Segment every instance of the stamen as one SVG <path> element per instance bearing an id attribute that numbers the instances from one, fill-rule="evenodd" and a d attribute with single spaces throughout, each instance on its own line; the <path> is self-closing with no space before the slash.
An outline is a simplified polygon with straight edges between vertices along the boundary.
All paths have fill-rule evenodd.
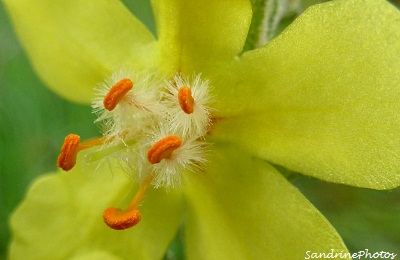
<path id="1" fill-rule="evenodd" d="M 133 87 L 133 83 L 130 79 L 124 78 L 126 79 L 123 79 L 118 82 L 112 87 L 104 98 L 103 102 L 104 106 L 107 110 L 112 111 L 124 97 Z"/>
<path id="2" fill-rule="evenodd" d="M 155 176 L 155 174 L 151 172 L 146 178 L 141 185 L 138 191 L 130 204 L 126 210 L 122 210 L 114 207 L 109 208 L 104 211 L 103 216 L 104 222 L 111 228 L 117 230 L 121 230 L 129 228 L 139 223 L 141 216 L 139 210 L 136 209 L 144 197 L 148 188 Z"/>
<path id="3" fill-rule="evenodd" d="M 140 222 L 141 216 L 139 211 L 135 209 L 130 211 L 124 210 L 126 211 L 123 211 L 117 208 L 113 207 L 106 209 L 103 214 L 103 218 L 105 223 L 111 228 L 117 230 L 121 230 L 129 228 Z"/>
<path id="4" fill-rule="evenodd" d="M 79 151 L 89 148 L 94 146 L 99 145 L 104 143 L 104 138 L 98 138 L 94 139 L 81 143 L 80 142 L 80 136 L 79 136 L 75 134 L 70 134 L 65 138 L 57 163 L 58 167 L 59 167 L 65 171 L 69 171 L 70 170 L 75 166 L 76 162 L 77 155 Z"/>
<path id="5" fill-rule="evenodd" d="M 162 159 L 166 159 L 170 158 L 174 150 L 178 149 L 182 144 L 182 140 L 178 137 L 176 136 L 167 136 L 154 144 L 148 151 L 147 156 L 148 161 L 153 164 L 155 164 L 159 163 Z"/>
<path id="6" fill-rule="evenodd" d="M 179 89 L 178 94 L 178 98 L 180 106 L 182 109 L 186 114 L 190 114 L 194 112 L 194 100 L 192 96 L 191 89 L 188 87 L 183 87 Z"/>

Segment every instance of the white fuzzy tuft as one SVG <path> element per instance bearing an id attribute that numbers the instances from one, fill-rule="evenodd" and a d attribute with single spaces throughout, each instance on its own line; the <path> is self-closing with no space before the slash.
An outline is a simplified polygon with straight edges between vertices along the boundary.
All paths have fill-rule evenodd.
<path id="1" fill-rule="evenodd" d="M 95 97 L 92 102 L 93 112 L 99 116 L 95 122 L 99 124 L 102 130 L 103 134 L 110 143 L 114 143 L 119 140 L 128 139 L 133 136 L 138 135 L 155 122 L 156 122 L 166 113 L 165 108 L 161 103 L 162 89 L 162 81 L 154 76 L 156 75 L 146 72 L 135 73 L 126 69 L 122 69 L 108 78 L 103 82 L 99 84 L 95 91 Z M 125 78 L 130 79 L 134 85 L 132 89 L 124 97 L 114 110 L 110 111 L 104 108 L 103 101 L 104 97 L 115 84 Z"/>
<path id="2" fill-rule="evenodd" d="M 207 148 L 210 144 L 206 142 L 205 139 L 198 136 L 184 137 L 181 136 L 167 125 L 163 124 L 152 131 L 149 136 L 145 139 L 145 143 L 141 146 L 145 149 L 142 157 L 143 163 L 142 168 L 148 169 L 152 172 L 157 173 L 153 184 L 157 188 L 163 186 L 169 188 L 181 185 L 182 177 L 186 171 L 195 172 L 204 169 L 207 161 L 206 158 Z M 175 135 L 182 138 L 182 144 L 180 147 L 173 151 L 170 158 L 166 158 L 155 164 L 150 164 L 147 160 L 147 152 L 153 145 L 153 144 L 166 137 L 171 135 Z"/>
<path id="3" fill-rule="evenodd" d="M 173 81 L 166 81 L 166 85 L 167 91 L 164 102 L 168 108 L 168 113 L 170 117 L 170 125 L 171 129 L 185 137 L 197 136 L 201 136 L 205 135 L 210 125 L 210 109 L 209 104 L 211 101 L 211 97 L 209 93 L 209 85 L 208 81 L 202 81 L 200 75 L 198 75 L 190 80 L 178 74 L 173 79 Z M 178 98 L 178 91 L 183 87 L 190 87 L 194 101 L 194 112 L 190 114 L 185 113 L 180 106 Z"/>

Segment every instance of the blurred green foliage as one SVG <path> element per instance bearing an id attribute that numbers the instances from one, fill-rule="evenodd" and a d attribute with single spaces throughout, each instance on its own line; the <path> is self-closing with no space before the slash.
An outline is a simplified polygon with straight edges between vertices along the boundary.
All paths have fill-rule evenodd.
<path id="1" fill-rule="evenodd" d="M 38 175 L 56 170 L 55 162 L 64 138 L 68 133 L 78 133 L 84 140 L 99 135 L 97 127 L 93 124 L 94 118 L 90 107 L 71 103 L 55 95 L 43 85 L 34 72 L 18 41 L 8 20 L 4 8 L 0 2 L 0 259 L 5 258 L 10 235 L 8 227 L 8 217 L 12 211 L 22 199 L 29 184 Z M 291 180 L 328 219 L 342 236 L 351 251 L 356 252 L 367 248 L 371 251 L 386 251 L 400 254 L 400 188 L 389 191 L 375 191 L 327 183 L 299 175 Z M 127 1 L 123 2 L 134 13 L 155 33 L 155 27 L 148 0 Z M 184 259 L 183 234 L 180 229 L 164 259 Z M 307 0 L 306 6 L 320 1 Z M 296 213 L 294 212 L 292 221 L 296 221 Z"/>

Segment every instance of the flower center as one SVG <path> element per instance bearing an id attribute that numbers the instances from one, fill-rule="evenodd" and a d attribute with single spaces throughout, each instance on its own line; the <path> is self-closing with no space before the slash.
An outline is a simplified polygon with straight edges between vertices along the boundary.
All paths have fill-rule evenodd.
<path id="1" fill-rule="evenodd" d="M 94 112 L 99 116 L 95 122 L 102 126 L 103 137 L 81 143 L 79 135 L 71 134 L 67 136 L 61 150 L 57 165 L 65 171 L 71 170 L 76 164 L 78 151 L 95 146 L 100 146 L 98 150 L 90 151 L 85 157 L 90 164 L 110 154 L 114 158 L 119 158 L 123 170 L 129 169 L 129 174 L 133 174 L 141 185 L 129 206 L 124 210 L 114 207 L 107 208 L 103 214 L 104 222 L 110 227 L 117 230 L 129 228 L 139 223 L 141 216 L 137 208 L 151 185 L 157 188 L 162 186 L 168 188 L 181 184 L 181 175 L 202 170 L 206 162 L 204 157 L 207 145 L 205 137 L 211 123 L 208 104 L 210 100 L 208 92 L 208 82 L 203 80 L 198 76 L 188 79 L 179 74 L 168 80 L 162 80 L 155 75 L 143 73 L 124 72 L 115 74 L 100 84 L 96 91 L 97 95 L 92 102 Z M 133 87 L 135 81 L 135 94 L 129 92 Z"/>

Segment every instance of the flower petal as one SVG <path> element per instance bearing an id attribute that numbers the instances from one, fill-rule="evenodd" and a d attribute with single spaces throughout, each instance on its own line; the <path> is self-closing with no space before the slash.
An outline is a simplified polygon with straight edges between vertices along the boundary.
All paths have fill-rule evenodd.
<path id="1" fill-rule="evenodd" d="M 89 103 L 93 93 L 93 88 L 98 82 L 102 81 L 115 70 L 128 65 L 133 68 L 145 68 L 153 60 L 153 45 L 154 37 L 123 5 L 120 1 L 112 0 L 84 1 L 46 1 L 4 0 L 20 39 L 32 62 L 34 67 L 42 79 L 48 86 L 59 94 L 74 101 Z"/>
<path id="2" fill-rule="evenodd" d="M 131 188 L 133 192 L 137 189 L 122 172 L 114 171 L 112 177 L 107 168 L 96 173 L 96 175 L 90 174 L 91 168 L 75 169 L 67 173 L 59 173 L 42 176 L 34 182 L 23 202 L 12 216 L 11 223 L 13 238 L 10 249 L 10 259 L 24 259 L 28 254 L 31 258 L 40 259 L 46 259 L 50 256 L 55 259 L 160 259 L 164 254 L 170 242 L 174 237 L 181 222 L 181 216 L 183 208 L 183 201 L 180 191 L 150 190 L 139 209 L 142 217 L 140 223 L 130 229 L 122 231 L 111 230 L 103 221 L 102 214 L 107 207 L 114 206 L 119 207 L 122 199 Z M 131 199 L 131 195 L 126 198 Z"/>
<path id="3" fill-rule="evenodd" d="M 307 251 L 316 252 L 329 252 L 333 248 L 338 251 L 348 252 L 337 232 L 311 203 L 292 185 L 268 163 L 252 157 L 236 147 L 216 145 L 215 150 L 212 154 L 212 160 L 206 172 L 192 178 L 186 190 L 188 205 L 186 232 L 188 258 L 193 259 L 264 259 L 267 255 L 269 259 L 301 259 L 305 257 Z"/>
<path id="4" fill-rule="evenodd" d="M 251 20 L 251 6 L 249 1 L 243 0 L 225 0 L 221 1 L 207 0 L 153 0 L 152 4 L 155 16 L 157 31 L 160 43 L 160 49 L 162 57 L 161 61 L 162 65 L 166 70 L 173 71 L 181 71 L 186 73 L 201 72 L 203 67 L 212 66 L 216 66 L 219 61 L 229 60 L 241 53 L 244 45 Z"/>
<path id="5" fill-rule="evenodd" d="M 218 110 L 226 112 L 220 116 L 227 118 L 215 124 L 214 135 L 239 143 L 255 154 L 273 163 L 282 165 L 292 170 L 332 182 L 378 189 L 386 189 L 396 187 L 400 185 L 400 16 L 400 12 L 384 1 L 370 0 L 351 0 L 333 2 L 312 7 L 290 26 L 284 33 L 262 49 L 246 53 L 238 63 L 230 69 L 228 89 L 215 88 L 216 95 L 219 97 Z"/>

